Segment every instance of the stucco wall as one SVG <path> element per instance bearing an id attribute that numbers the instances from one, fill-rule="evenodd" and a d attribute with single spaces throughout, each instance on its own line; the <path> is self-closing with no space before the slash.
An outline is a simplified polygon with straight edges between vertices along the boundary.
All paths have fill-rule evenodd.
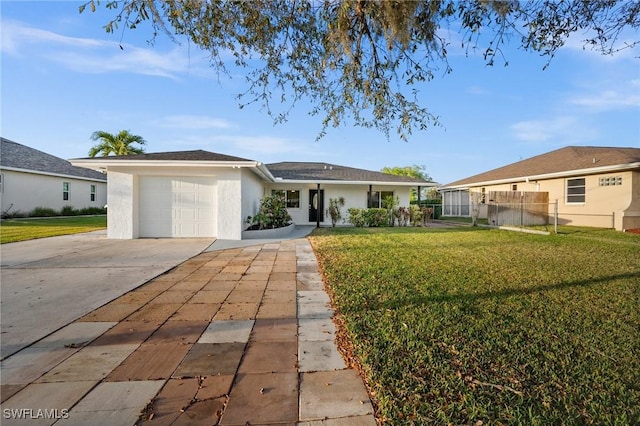
<path id="1" fill-rule="evenodd" d="M 331 218 L 325 213 L 331 198 L 345 197 L 345 206 L 341 208 L 343 220 L 338 223 L 339 225 L 348 224 L 348 209 L 353 207 L 356 208 L 367 208 L 367 194 L 369 190 L 369 185 L 321 185 L 319 189 L 324 190 L 324 221 L 321 222 L 322 225 L 331 225 Z M 276 183 L 267 187 L 268 195 L 273 190 L 300 190 L 300 208 L 289 208 L 288 210 L 293 219 L 294 223 L 301 225 L 315 225 L 316 222 L 309 222 L 309 210 L 310 204 L 309 191 L 317 189 L 317 184 L 280 184 Z M 373 185 L 372 192 L 393 191 L 395 196 L 398 196 L 400 206 L 408 206 L 410 198 L 410 187 L 398 187 L 377 185 Z"/>
<path id="2" fill-rule="evenodd" d="M 21 211 L 27 213 L 37 207 L 45 207 L 59 210 L 66 206 L 71 206 L 77 209 L 91 207 L 103 207 L 107 201 L 107 183 L 97 181 L 88 181 L 76 178 L 29 173 L 4 169 L 0 171 L 2 175 L 1 210 L 6 211 L 10 208 L 9 212 Z M 69 182 L 69 200 L 63 200 L 63 182 Z M 96 185 L 96 194 L 95 201 L 91 201 L 90 194 L 90 185 Z"/>
<path id="3" fill-rule="evenodd" d="M 247 217 L 249 216 L 253 217 L 259 210 L 261 200 L 265 194 L 264 183 L 256 174 L 249 170 L 243 169 L 242 174 L 242 203 L 241 210 L 242 208 L 241 218 L 243 230 L 250 226 L 246 222 Z"/>
<path id="4" fill-rule="evenodd" d="M 217 181 L 216 185 L 217 215 L 217 238 L 224 239 L 240 240 L 242 237 L 243 224 L 242 211 L 242 182 L 240 169 L 230 169 L 228 170 L 216 169 L 216 177 Z"/>
<path id="5" fill-rule="evenodd" d="M 107 234 L 108 238 L 115 239 L 127 239 L 138 238 L 138 226 L 137 179 L 135 175 L 128 173 L 118 172 L 111 170 L 107 173 L 108 181 L 108 198 L 107 221 L 108 227 Z"/>

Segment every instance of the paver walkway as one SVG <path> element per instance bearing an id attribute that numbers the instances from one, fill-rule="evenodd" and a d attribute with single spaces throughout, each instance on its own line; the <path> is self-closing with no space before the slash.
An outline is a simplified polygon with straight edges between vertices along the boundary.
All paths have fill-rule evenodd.
<path id="1" fill-rule="evenodd" d="M 372 406 L 360 376 L 346 366 L 335 345 L 335 332 L 329 300 L 324 288 L 314 253 L 305 238 L 254 246 L 202 253 L 140 287 L 118 298 L 4 360 L 1 367 L 2 399 L 2 424 L 111 425 L 273 425 L 277 424 L 332 425 L 375 425 Z"/>

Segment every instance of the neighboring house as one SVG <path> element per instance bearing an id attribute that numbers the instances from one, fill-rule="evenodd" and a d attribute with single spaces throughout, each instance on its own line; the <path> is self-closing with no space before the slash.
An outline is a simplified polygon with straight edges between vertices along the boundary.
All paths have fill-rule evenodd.
<path id="1" fill-rule="evenodd" d="M 281 191 L 285 196 L 289 213 L 297 225 L 326 225 L 331 223 L 324 213 L 330 198 L 345 197 L 344 214 L 349 207 L 380 206 L 381 199 L 388 195 L 398 197 L 400 205 L 409 206 L 410 188 L 437 186 L 434 182 L 323 163 L 286 163 L 266 164 L 256 161 L 201 150 L 176 152 L 151 153 L 125 157 L 108 157 L 77 159 L 71 160 L 74 165 L 107 171 L 108 181 L 108 237 L 122 239 L 146 237 L 212 237 L 237 240 L 242 239 L 242 231 L 248 227 L 247 218 L 256 214 L 262 197 Z"/>
<path id="2" fill-rule="evenodd" d="M 549 202 L 548 213 L 552 214 L 557 199 L 558 205 L 558 223 L 563 224 L 609 228 L 620 230 L 640 228 L 640 148 L 590 147 L 570 146 L 444 185 L 438 189 L 443 194 L 443 215 L 458 216 L 471 216 L 473 193 L 480 194 L 478 198 L 484 205 L 480 217 L 487 217 L 487 205 L 491 204 L 494 194 L 503 194 L 507 191 L 522 192 L 523 197 L 532 193 L 547 193 Z"/>
<path id="3" fill-rule="evenodd" d="M 107 178 L 103 173 L 71 165 L 68 161 L 0 137 L 0 209 L 1 213 L 29 212 L 38 207 L 44 207 L 59 210 L 66 206 L 71 206 L 77 209 L 92 207 L 104 207 L 107 199 Z"/>

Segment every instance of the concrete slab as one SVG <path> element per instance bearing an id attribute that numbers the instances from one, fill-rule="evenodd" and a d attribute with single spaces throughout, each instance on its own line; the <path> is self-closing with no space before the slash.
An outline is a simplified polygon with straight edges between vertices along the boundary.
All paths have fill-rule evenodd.
<path id="1" fill-rule="evenodd" d="M 119 365 L 106 377 L 105 381 L 157 380 L 170 378 L 189 350 L 191 345 L 175 343 L 150 344 L 146 343 L 142 345 Z"/>
<path id="2" fill-rule="evenodd" d="M 155 321 L 164 322 L 183 306 L 183 303 L 158 303 L 154 304 L 149 304 L 145 305 L 137 311 L 133 313 L 125 319 L 128 321 Z"/>
<path id="3" fill-rule="evenodd" d="M 214 321 L 235 320 L 255 320 L 259 305 L 258 303 L 224 303 L 214 317 Z"/>
<path id="4" fill-rule="evenodd" d="M 178 343 L 183 344 L 191 344 L 196 343 L 202 334 L 209 325 L 209 321 L 167 321 L 148 339 L 146 343 L 151 344 L 169 343 L 174 344 Z"/>
<path id="5" fill-rule="evenodd" d="M 115 322 L 76 322 L 68 325 L 35 343 L 32 347 L 51 348 L 61 348 L 65 347 L 74 348 L 80 348 L 87 345 L 94 340 L 119 323 Z"/>
<path id="6" fill-rule="evenodd" d="M 376 426 L 377 424 L 373 415 L 367 415 L 365 416 L 354 416 L 342 418 L 311 421 L 298 422 L 297 426 Z"/>
<path id="7" fill-rule="evenodd" d="M 223 412 L 226 401 L 226 398 L 222 397 L 223 398 L 217 398 L 205 400 L 196 400 L 187 406 L 181 414 L 171 426 L 209 426 L 218 424 L 219 419 Z"/>
<path id="8" fill-rule="evenodd" d="M 60 417 L 74 405 L 98 383 L 97 381 L 82 381 L 78 382 L 52 383 L 43 383 L 31 384 L 1 405 L 3 415 L 2 425 L 51 425 L 57 421 L 56 416 Z M 36 413 L 40 410 L 45 410 L 55 415 L 51 416 L 41 416 L 41 418 L 7 418 L 5 410 L 32 410 L 32 413 Z"/>
<path id="9" fill-rule="evenodd" d="M 331 418 L 342 418 L 346 417 L 372 415 L 373 409 L 361 378 L 355 370 L 348 369 L 328 372 L 301 373 L 300 386 L 300 421 L 320 420 Z"/>
<path id="10" fill-rule="evenodd" d="M 296 372 L 298 354 L 297 353 L 297 342 L 250 342 L 245 352 L 242 362 L 238 371 L 239 374 L 283 372 Z"/>
<path id="11" fill-rule="evenodd" d="M 202 290 L 195 293 L 188 303 L 198 303 L 196 304 L 205 303 L 209 303 L 220 304 L 224 302 L 227 298 L 231 291 L 232 290 Z"/>
<path id="12" fill-rule="evenodd" d="M 250 338 L 250 342 L 296 342 L 298 331 L 297 322 L 295 318 L 286 318 L 282 319 L 256 319 Z"/>
<path id="13" fill-rule="evenodd" d="M 298 290 L 303 291 L 320 291 L 324 290 L 324 284 L 321 276 L 318 272 L 312 273 L 306 273 L 298 272 L 296 276 L 298 281 Z"/>
<path id="14" fill-rule="evenodd" d="M 70 426 L 75 425 L 82 426 L 90 424 L 100 424 L 114 426 L 130 426 L 136 423 L 141 412 L 149 402 L 158 392 L 164 384 L 164 380 L 150 381 L 114 382 L 102 382 L 75 406 L 69 413 L 69 417 L 61 420 L 56 424 L 62 426 Z"/>
<path id="15" fill-rule="evenodd" d="M 243 355 L 245 346 L 245 343 L 198 343 L 192 347 L 190 352 L 172 376 L 176 378 L 183 377 L 226 375 L 235 375 Z"/>
<path id="16" fill-rule="evenodd" d="M 125 345 L 99 346 L 89 346 L 82 349 L 49 371 L 38 380 L 39 383 L 64 382 L 85 381 L 99 381 L 104 378 L 136 349 L 139 345 L 133 344 Z"/>
<path id="17" fill-rule="evenodd" d="M 211 322 L 196 343 L 232 343 L 237 342 L 242 343 L 246 343 L 249 339 L 254 324 L 254 320 L 247 320 L 243 321 L 215 321 Z"/>
<path id="18" fill-rule="evenodd" d="M 7 400 L 17 393 L 25 387 L 28 385 L 24 384 L 19 384 L 17 385 L 0 385 L 0 403 L 1 403 Z"/>
<path id="19" fill-rule="evenodd" d="M 228 404 L 220 422 L 221 425 L 269 424 L 282 423 L 294 424 L 298 419 L 298 373 L 271 373 L 269 374 L 251 374 L 239 375 L 229 397 Z"/>
<path id="20" fill-rule="evenodd" d="M 124 321 L 119 323 L 92 342 L 89 346 L 99 346 L 114 345 L 131 344 L 140 345 L 163 324 L 159 322 L 133 321 Z"/>
<path id="21" fill-rule="evenodd" d="M 331 341 L 299 341 L 299 372 L 326 371 L 346 369 L 346 365 L 341 355 L 338 351 L 335 343 L 332 339 Z"/>
<path id="22" fill-rule="evenodd" d="M 291 303 L 263 303 L 260 307 L 256 316 L 256 319 L 280 319 L 295 318 L 297 310 L 295 304 Z"/>
<path id="23" fill-rule="evenodd" d="M 56 348 L 30 347 L 19 352 L 4 360 L 0 364 L 0 380 L 2 385 L 9 385 L 28 384 L 36 380 L 48 371 L 64 360 L 68 358 L 79 350 L 79 348 L 70 348 L 60 347 Z"/>
<path id="24" fill-rule="evenodd" d="M 215 375 L 217 376 L 212 376 L 201 378 L 201 384 L 196 396 L 200 400 L 223 397 L 230 393 L 231 388 L 234 377 L 233 375 Z"/>
<path id="25" fill-rule="evenodd" d="M 333 342 L 335 338 L 336 329 L 332 320 L 328 318 L 302 318 L 298 320 L 299 328 L 299 341 L 329 341 Z"/>
<path id="26" fill-rule="evenodd" d="M 171 321 L 205 321 L 210 322 L 218 311 L 221 305 L 218 303 L 186 303 L 173 315 L 168 319 Z"/>
<path id="27" fill-rule="evenodd" d="M 139 423 L 142 425 L 171 425 L 181 414 L 181 410 L 188 406 L 195 397 L 198 391 L 200 381 L 194 377 L 190 379 L 172 379 L 167 381 L 160 391 L 155 397 L 152 404 L 146 411 L 146 418 Z"/>
<path id="28" fill-rule="evenodd" d="M 2 284 L 2 308 L 0 312 L 2 339 L 0 343 L 0 358 L 5 358 L 58 329 L 85 315 L 117 297 L 157 276 L 199 253 L 211 244 L 211 239 L 163 239 L 107 240 L 105 230 L 99 232 L 48 238 L 2 245 L 2 266 L 0 273 Z"/>
<path id="29" fill-rule="evenodd" d="M 326 304 L 330 303 L 329 297 L 325 291 L 298 291 L 298 304 Z"/>

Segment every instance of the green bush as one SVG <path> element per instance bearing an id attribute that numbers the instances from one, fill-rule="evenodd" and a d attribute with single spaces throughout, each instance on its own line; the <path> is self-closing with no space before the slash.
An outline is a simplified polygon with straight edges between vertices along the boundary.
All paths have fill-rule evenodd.
<path id="1" fill-rule="evenodd" d="M 365 213 L 366 209 L 358 208 L 349 208 L 348 211 L 349 217 L 349 221 L 353 226 L 358 227 L 363 227 L 366 223 L 365 217 Z"/>
<path id="2" fill-rule="evenodd" d="M 62 216 L 73 216 L 78 215 L 78 211 L 72 206 L 68 205 L 66 206 L 65 206 L 61 209 L 60 214 Z"/>
<path id="3" fill-rule="evenodd" d="M 259 211 L 255 216 L 247 218 L 247 222 L 252 223 L 252 227 L 258 229 L 272 229 L 284 227 L 290 224 L 292 219 L 287 210 L 285 198 L 279 195 L 265 196 L 261 201 L 261 205 Z"/>
<path id="4" fill-rule="evenodd" d="M 106 214 L 108 210 L 102 207 L 86 207 L 88 208 L 84 208 L 77 210 L 77 215 L 97 215 Z"/>
<path id="5" fill-rule="evenodd" d="M 31 212 L 30 211 L 28 216 L 33 217 L 47 217 L 60 216 L 59 212 L 54 209 L 46 207 L 36 207 Z"/>
<path id="6" fill-rule="evenodd" d="M 366 210 L 365 215 L 365 221 L 368 227 L 379 227 L 384 226 L 388 224 L 388 211 L 384 208 L 371 208 Z"/>

